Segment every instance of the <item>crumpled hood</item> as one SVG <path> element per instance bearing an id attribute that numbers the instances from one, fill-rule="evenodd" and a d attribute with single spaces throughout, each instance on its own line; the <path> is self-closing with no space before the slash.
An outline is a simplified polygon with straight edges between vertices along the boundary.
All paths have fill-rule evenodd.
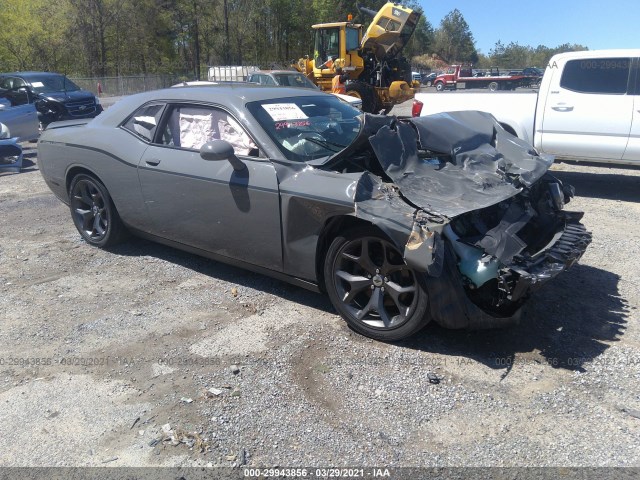
<path id="1" fill-rule="evenodd" d="M 496 204 L 517 194 L 540 178 L 549 169 L 554 157 L 538 155 L 531 146 L 505 131 L 492 115 L 483 112 L 466 111 L 445 113 L 407 120 L 397 120 L 393 117 L 369 136 L 369 142 L 378 160 L 388 176 L 392 179 L 406 199 L 425 210 L 450 217 Z M 380 125 L 379 119 L 371 123 Z"/>

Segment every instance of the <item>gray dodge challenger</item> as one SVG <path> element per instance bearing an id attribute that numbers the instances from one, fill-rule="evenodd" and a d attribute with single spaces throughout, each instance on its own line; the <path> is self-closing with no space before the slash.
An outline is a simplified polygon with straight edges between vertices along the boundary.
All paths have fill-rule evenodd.
<path id="1" fill-rule="evenodd" d="M 40 137 L 38 160 L 43 177 L 56 196 L 69 205 L 72 219 L 85 242 L 98 247 L 111 247 L 130 233 L 327 293 L 337 311 L 355 331 L 378 340 L 395 341 L 415 333 L 432 319 L 448 328 L 488 328 L 506 325 L 516 320 L 529 293 L 578 261 L 592 239 L 580 221 L 583 213 L 564 210 L 574 191 L 547 172 L 552 161 L 503 129 L 492 116 L 479 112 L 455 112 L 411 119 L 365 114 L 330 95 L 303 89 L 241 85 L 189 87 L 155 91 L 127 97 L 94 119 L 52 123 Z"/>

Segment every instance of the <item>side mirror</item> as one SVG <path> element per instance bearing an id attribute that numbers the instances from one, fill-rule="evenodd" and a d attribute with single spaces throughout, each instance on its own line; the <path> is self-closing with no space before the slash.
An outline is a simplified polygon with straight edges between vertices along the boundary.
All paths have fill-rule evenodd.
<path id="1" fill-rule="evenodd" d="M 200 154 L 201 158 L 207 161 L 213 161 L 228 160 L 234 169 L 238 171 L 246 169 L 246 166 L 235 154 L 233 146 L 228 142 L 224 140 L 214 140 L 204 144 L 200 149 Z"/>

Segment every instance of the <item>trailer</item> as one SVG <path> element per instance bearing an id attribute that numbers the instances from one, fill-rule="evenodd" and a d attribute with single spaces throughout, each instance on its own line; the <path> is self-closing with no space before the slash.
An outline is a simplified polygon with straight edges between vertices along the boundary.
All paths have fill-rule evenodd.
<path id="1" fill-rule="evenodd" d="M 245 82 L 247 78 L 252 72 L 256 72 L 260 70 L 258 66 L 210 66 L 208 70 L 208 81 L 221 82 Z"/>
<path id="2" fill-rule="evenodd" d="M 456 89 L 487 88 L 491 91 L 504 90 L 515 90 L 516 88 L 528 85 L 529 80 L 526 76 L 521 74 L 513 75 L 504 75 L 500 73 L 499 69 L 493 68 L 488 71 L 473 71 L 472 66 L 455 65 L 451 65 L 444 74 L 440 74 L 434 79 L 433 84 L 438 92 L 443 91 L 446 89 L 454 90 Z"/>

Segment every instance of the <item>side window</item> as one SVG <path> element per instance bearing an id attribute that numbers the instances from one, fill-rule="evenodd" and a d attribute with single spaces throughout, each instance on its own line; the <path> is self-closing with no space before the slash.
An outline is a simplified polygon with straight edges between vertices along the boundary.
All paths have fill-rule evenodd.
<path id="1" fill-rule="evenodd" d="M 16 106 L 25 105 L 29 104 L 31 100 L 29 94 L 25 88 L 18 90 L 13 90 L 7 94 L 7 98 L 11 103 L 12 106 Z"/>
<path id="2" fill-rule="evenodd" d="M 151 105 L 146 105 L 138 109 L 122 126 L 125 129 L 144 140 L 150 142 L 152 141 L 158 126 L 158 124 L 165 104 L 153 104 Z"/>
<path id="3" fill-rule="evenodd" d="M 13 82 L 14 78 L 12 77 L 3 77 L 0 81 L 0 88 L 6 90 L 12 89 L 13 87 Z"/>
<path id="4" fill-rule="evenodd" d="M 264 80 L 263 84 L 266 85 L 274 86 L 277 85 L 277 84 L 274 79 L 269 76 L 264 76 Z"/>
<path id="5" fill-rule="evenodd" d="M 583 93 L 620 94 L 626 94 L 631 62 L 629 58 L 596 58 L 592 59 L 571 60 L 567 62 L 564 68 L 560 82 L 560 87 L 573 91 Z"/>
<path id="6" fill-rule="evenodd" d="M 359 37 L 358 30 L 354 28 L 346 28 L 346 50 L 349 51 L 357 50 L 359 47 Z"/>
<path id="7" fill-rule="evenodd" d="M 235 153 L 239 155 L 258 156 L 258 148 L 248 135 L 235 119 L 222 110 L 213 107 L 184 105 L 176 105 L 171 108 L 159 143 L 163 145 L 188 149 L 199 149 L 206 143 L 213 140 L 226 140 L 234 147 Z"/>

